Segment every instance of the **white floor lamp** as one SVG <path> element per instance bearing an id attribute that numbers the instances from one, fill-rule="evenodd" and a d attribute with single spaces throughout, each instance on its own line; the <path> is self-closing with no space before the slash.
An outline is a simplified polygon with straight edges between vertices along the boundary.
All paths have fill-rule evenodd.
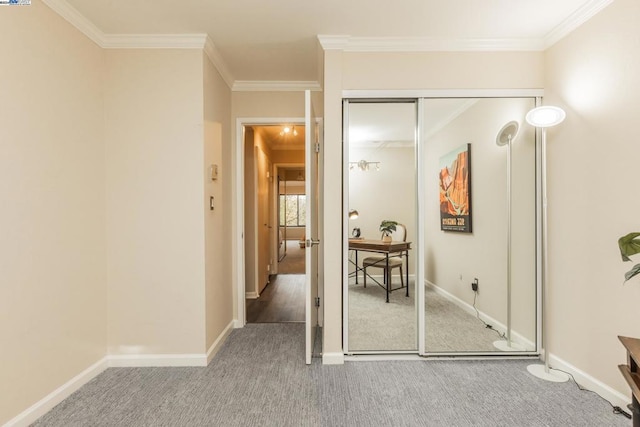
<path id="1" fill-rule="evenodd" d="M 499 146 L 507 146 L 507 233 L 506 237 L 507 243 L 507 272 L 506 276 L 507 286 L 507 323 L 506 340 L 498 340 L 493 343 L 494 347 L 502 351 L 522 351 L 526 349 L 522 346 L 513 342 L 511 336 L 512 329 L 511 320 L 511 290 L 512 286 L 511 275 L 511 246 L 512 240 L 512 201 L 511 186 L 512 182 L 511 173 L 512 159 L 511 152 L 512 144 L 517 137 L 519 129 L 519 123 L 516 121 L 510 121 L 501 128 L 496 137 L 496 144 Z"/>
<path id="2" fill-rule="evenodd" d="M 561 371 L 550 369 L 549 364 L 550 353 L 548 347 L 547 340 L 546 291 L 549 284 L 548 275 L 548 245 L 547 230 L 548 226 L 547 215 L 547 182 L 546 159 L 546 128 L 560 124 L 565 119 L 566 115 L 562 108 L 551 106 L 542 106 L 533 109 L 527 113 L 526 118 L 527 123 L 537 128 L 541 128 L 542 142 L 541 146 L 542 166 L 541 164 L 543 213 L 542 220 L 542 242 L 543 246 L 542 251 L 543 260 L 542 271 L 543 275 L 542 286 L 542 347 L 545 352 L 544 361 L 544 365 L 538 364 L 529 365 L 527 369 L 531 374 L 537 377 L 548 381 L 559 382 L 565 382 L 570 378 L 567 374 Z"/>

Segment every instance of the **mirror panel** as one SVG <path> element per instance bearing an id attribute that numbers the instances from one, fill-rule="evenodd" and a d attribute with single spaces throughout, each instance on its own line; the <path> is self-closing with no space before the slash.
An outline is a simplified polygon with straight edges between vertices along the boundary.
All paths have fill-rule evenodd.
<path id="1" fill-rule="evenodd" d="M 534 98 L 484 98 L 480 99 L 424 99 L 423 124 L 425 195 L 424 229 L 425 249 L 425 353 L 490 353 L 506 351 L 535 351 L 536 338 L 536 150 L 534 129 L 524 122 L 525 115 L 535 104 Z M 499 131 L 510 121 L 519 122 L 519 132 L 511 142 L 510 193 L 508 175 L 508 145 L 498 145 L 496 139 Z M 457 231 L 442 228 L 465 228 L 455 223 L 461 219 L 472 229 Z M 468 190 L 470 211 L 465 217 L 464 198 Z M 477 278 L 477 292 L 471 285 Z"/>
<path id="2" fill-rule="evenodd" d="M 414 283 L 416 259 L 412 244 L 416 239 L 416 141 L 417 105 L 415 101 L 405 102 L 351 102 L 347 104 L 348 112 L 349 212 L 357 211 L 358 215 L 350 215 L 348 231 L 349 235 L 348 327 L 348 351 L 354 352 L 417 351 L 417 307 Z M 391 220 L 399 224 L 392 234 L 393 244 L 383 244 L 380 227 L 382 220 Z M 387 270 L 391 274 L 389 299 L 387 303 L 386 274 Z M 402 236 L 402 224 L 407 236 Z"/>
<path id="3" fill-rule="evenodd" d="M 345 103 L 347 134 L 348 190 L 348 211 L 355 214 L 347 221 L 349 269 L 346 288 L 347 352 L 354 353 L 417 352 L 419 333 L 425 338 L 424 354 L 513 354 L 536 351 L 537 329 L 537 185 L 537 154 L 535 130 L 524 121 L 525 114 L 535 106 L 535 98 L 430 98 L 421 100 L 420 159 L 416 156 L 417 100 L 350 100 Z M 405 226 L 406 238 L 400 252 L 380 251 L 382 220 L 393 220 Z M 425 263 L 424 301 L 416 301 L 415 280 L 418 262 Z M 417 235 L 417 199 L 422 197 L 424 209 L 420 214 L 421 232 Z M 417 167 L 421 168 L 423 194 L 416 194 Z M 391 291 L 386 303 L 386 272 L 391 272 Z M 418 238 L 424 241 L 424 253 L 417 257 Z M 424 324 L 417 325 L 418 310 L 424 310 Z M 498 135 L 503 128 L 509 137 L 506 141 Z M 395 230 L 394 242 L 402 241 Z M 387 269 L 387 253 L 391 261 Z"/>

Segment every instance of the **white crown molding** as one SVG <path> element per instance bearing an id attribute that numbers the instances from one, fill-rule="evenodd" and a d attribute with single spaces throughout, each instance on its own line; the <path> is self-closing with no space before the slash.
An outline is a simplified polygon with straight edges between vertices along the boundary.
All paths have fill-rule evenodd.
<path id="1" fill-rule="evenodd" d="M 347 46 L 351 37 L 347 35 L 318 35 L 317 37 L 320 44 L 324 50 L 344 50 Z"/>
<path id="2" fill-rule="evenodd" d="M 539 51 L 544 49 L 544 41 L 536 38 L 475 39 L 458 39 L 411 37 L 359 37 L 319 35 L 318 40 L 324 50 L 343 50 L 349 52 L 418 52 L 441 51 Z"/>
<path id="3" fill-rule="evenodd" d="M 153 49 L 204 49 L 207 36 L 206 34 L 108 34 L 104 36 L 104 41 L 102 47 L 106 49 L 136 49 L 140 48 Z"/>
<path id="4" fill-rule="evenodd" d="M 354 52 L 422 52 L 445 51 L 534 51 L 543 50 L 543 41 L 536 39 L 454 39 L 411 37 L 354 37 L 349 39 L 348 43 L 344 50 Z"/>
<path id="5" fill-rule="evenodd" d="M 103 47 L 105 35 L 99 28 L 67 2 L 66 0 L 42 0 L 42 2 L 64 19 L 66 20 L 100 47 Z"/>
<path id="6" fill-rule="evenodd" d="M 226 83 L 231 88 L 235 81 L 221 55 L 207 34 L 106 34 L 65 0 L 42 0 L 47 6 L 76 28 L 100 47 L 106 49 L 203 49 Z"/>
<path id="7" fill-rule="evenodd" d="M 227 84 L 230 89 L 235 85 L 235 80 L 228 67 L 222 56 L 217 48 L 214 43 L 209 36 L 207 36 L 204 45 L 204 51 L 207 56 L 218 71 L 223 79 Z"/>
<path id="8" fill-rule="evenodd" d="M 544 47 L 545 49 L 549 48 L 576 29 L 613 2 L 613 0 L 590 0 L 581 7 L 574 13 L 568 17 L 544 37 Z"/>
<path id="9" fill-rule="evenodd" d="M 306 90 L 317 91 L 321 91 L 321 85 L 316 81 L 246 81 L 236 80 L 232 86 L 232 90 L 237 92 L 248 91 L 302 91 Z"/>

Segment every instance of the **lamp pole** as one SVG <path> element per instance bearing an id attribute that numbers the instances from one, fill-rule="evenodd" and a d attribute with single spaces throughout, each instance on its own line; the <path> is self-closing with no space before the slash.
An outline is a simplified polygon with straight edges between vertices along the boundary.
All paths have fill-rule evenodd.
<path id="1" fill-rule="evenodd" d="M 494 347 L 502 351 L 522 351 L 526 348 L 516 343 L 512 342 L 512 308 L 511 304 L 512 292 L 512 256 L 511 252 L 512 244 L 512 145 L 518 134 L 520 124 L 516 121 L 512 121 L 503 126 L 498 133 L 496 140 L 497 146 L 507 146 L 507 159 L 506 172 L 507 178 L 506 182 L 507 202 L 506 217 L 507 215 L 506 246 L 507 247 L 506 254 L 507 258 L 506 263 L 507 303 L 507 322 L 506 341 L 502 339 L 498 340 L 493 343 Z"/>
<path id="2" fill-rule="evenodd" d="M 570 376 L 559 370 L 550 369 L 549 363 L 550 353 L 548 349 L 547 330 L 547 293 L 549 284 L 548 255 L 548 214 L 547 191 L 547 158 L 546 135 L 546 128 L 557 125 L 563 121 L 566 115 L 564 111 L 558 107 L 546 106 L 535 108 L 528 113 L 525 120 L 530 124 L 541 129 L 541 175 L 542 197 L 542 285 L 541 293 L 542 305 L 541 307 L 542 327 L 542 335 L 541 344 L 544 351 L 544 365 L 536 364 L 529 365 L 527 369 L 532 375 L 545 380 L 555 382 L 567 382 Z"/>

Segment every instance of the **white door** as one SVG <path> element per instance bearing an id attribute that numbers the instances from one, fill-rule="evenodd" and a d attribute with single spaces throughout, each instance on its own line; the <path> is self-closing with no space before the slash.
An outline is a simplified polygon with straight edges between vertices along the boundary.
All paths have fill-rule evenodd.
<path id="1" fill-rule="evenodd" d="M 318 308 L 315 301 L 318 296 L 318 168 L 318 154 L 315 147 L 320 143 L 315 115 L 311 103 L 311 93 L 308 89 L 305 93 L 305 182 L 306 204 L 306 216 L 305 235 L 306 239 L 305 260 L 306 288 L 306 307 L 305 311 L 306 339 L 306 363 L 311 365 L 311 361 L 318 323 Z"/>

